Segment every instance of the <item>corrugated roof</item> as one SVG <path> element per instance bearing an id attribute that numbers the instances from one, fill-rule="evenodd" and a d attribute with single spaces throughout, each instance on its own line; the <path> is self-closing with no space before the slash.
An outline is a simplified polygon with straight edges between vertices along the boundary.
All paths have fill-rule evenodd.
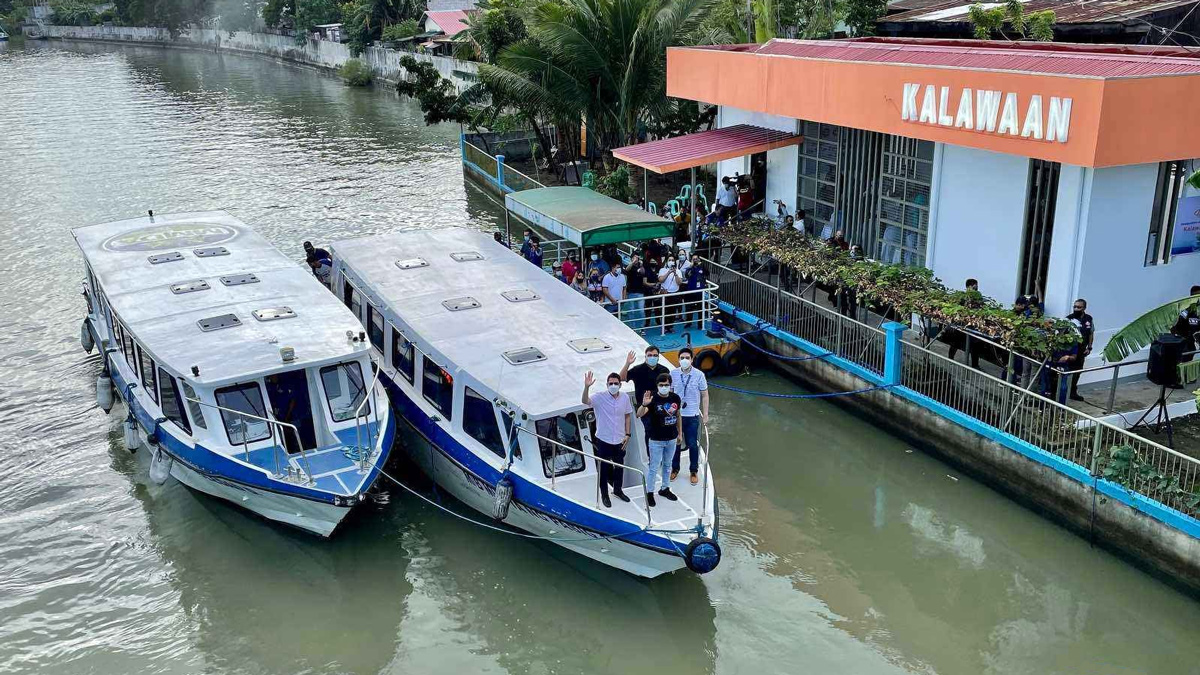
<path id="1" fill-rule="evenodd" d="M 524 219 L 577 245 L 588 246 L 635 241 L 672 236 L 674 229 L 673 221 L 657 216 L 584 187 L 559 186 L 532 189 L 510 193 L 505 198 L 506 209 Z"/>
<path id="2" fill-rule="evenodd" d="M 447 37 L 453 37 L 467 28 L 468 12 L 461 10 L 453 10 L 449 11 L 429 11 L 425 13 L 426 17 L 431 20 L 439 27 L 440 27 Z"/>
<path id="3" fill-rule="evenodd" d="M 1166 75 L 1200 74 L 1200 50 L 1162 49 L 1160 55 L 1141 50 L 1093 48 L 1089 45 L 1073 45 L 1068 48 L 1053 44 L 1023 43 L 1018 47 L 1011 43 L 992 41 L 951 41 L 875 38 L 856 40 L 819 40 L 809 41 L 774 39 L 755 50 L 755 54 L 798 58 L 1005 71 L 1084 77 L 1109 78 Z"/>
<path id="4" fill-rule="evenodd" d="M 801 143 L 803 138 L 793 133 L 744 124 L 627 146 L 613 151 L 613 157 L 660 174 L 714 163 L 719 161 Z"/>
<path id="5" fill-rule="evenodd" d="M 437 12 L 461 10 L 465 11 L 475 9 L 477 5 L 477 0 L 429 0 L 426 11 L 431 12 Z"/>
<path id="6" fill-rule="evenodd" d="M 1022 3 L 1026 13 L 1047 10 L 1055 11 L 1056 22 L 1061 24 L 1114 22 L 1118 23 L 1168 10 L 1195 4 L 1199 0 L 1086 0 L 1082 2 L 1065 2 L 1061 0 L 1027 0 Z M 965 22 L 968 9 L 975 2 L 971 0 L 897 0 L 889 4 L 889 10 L 896 12 L 882 18 L 880 22 L 891 23 L 922 22 Z M 986 2 L 985 6 L 999 5 L 994 2 Z"/>

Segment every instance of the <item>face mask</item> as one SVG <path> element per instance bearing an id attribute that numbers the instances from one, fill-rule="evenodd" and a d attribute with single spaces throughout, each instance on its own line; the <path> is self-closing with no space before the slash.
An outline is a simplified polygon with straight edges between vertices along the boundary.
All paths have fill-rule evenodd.
<path id="1" fill-rule="evenodd" d="M 615 395 L 619 394 L 620 388 L 620 384 L 609 384 L 607 388 L 610 394 L 615 396 Z"/>
<path id="2" fill-rule="evenodd" d="M 659 360 L 659 356 L 646 356 L 646 364 L 651 367 L 657 366 Z"/>
<path id="3" fill-rule="evenodd" d="M 593 261 L 593 262 L 598 260 L 598 255 L 596 254 L 591 254 L 590 256 L 590 260 Z"/>
<path id="4" fill-rule="evenodd" d="M 1076 318 L 1081 317 L 1085 310 L 1081 310 L 1077 309 L 1072 312 L 1071 316 Z"/>
<path id="5" fill-rule="evenodd" d="M 680 369 L 687 370 L 691 368 L 691 357 L 681 357 L 679 361 L 680 363 Z"/>
<path id="6" fill-rule="evenodd" d="M 669 261 L 668 263 L 668 267 L 672 269 L 675 268 L 676 264 L 675 261 Z"/>
<path id="7" fill-rule="evenodd" d="M 665 396 L 669 395 L 670 391 L 670 386 L 660 386 L 657 388 L 660 396 Z"/>
<path id="8" fill-rule="evenodd" d="M 614 276 L 619 276 L 623 273 L 622 272 L 621 268 L 617 267 L 619 268 L 614 268 L 613 271 Z"/>

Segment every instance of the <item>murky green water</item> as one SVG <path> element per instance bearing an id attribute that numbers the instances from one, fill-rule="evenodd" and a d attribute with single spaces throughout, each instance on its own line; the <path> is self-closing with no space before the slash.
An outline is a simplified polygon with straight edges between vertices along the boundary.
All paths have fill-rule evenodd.
<path id="1" fill-rule="evenodd" d="M 1200 672 L 1200 605 L 825 402 L 748 399 L 717 392 L 712 410 L 725 559 L 718 571 L 702 579 L 682 573 L 647 583 L 554 548 L 478 530 L 403 495 L 364 510 L 327 543 L 285 530 L 174 484 L 157 487 L 145 479 L 145 460 L 121 449 L 119 425 L 92 405 L 97 362 L 78 348 L 80 262 L 68 228 L 145 212 L 226 208 L 299 257 L 298 241 L 442 225 L 486 226 L 498 219 L 494 204 L 464 181 L 457 160 L 457 128 L 425 128 L 417 110 L 386 91 L 352 91 L 330 76 L 249 58 L 202 53 L 58 44 L 0 48 L 0 553 L 0 673 L 588 673 L 725 674 L 816 673 L 1175 674 Z M 745 388 L 782 391 L 792 386 L 771 374 L 737 380 Z"/>

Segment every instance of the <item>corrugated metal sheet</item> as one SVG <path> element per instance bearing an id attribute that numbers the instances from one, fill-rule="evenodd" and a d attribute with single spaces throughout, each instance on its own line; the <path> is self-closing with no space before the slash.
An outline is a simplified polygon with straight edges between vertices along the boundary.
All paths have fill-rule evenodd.
<path id="1" fill-rule="evenodd" d="M 1065 2 L 1061 0 L 1027 0 L 1023 5 L 1026 13 L 1053 9 L 1057 23 L 1082 23 L 1123 22 L 1128 19 L 1142 17 L 1166 10 L 1194 5 L 1198 0 L 1086 0 L 1082 2 Z M 882 18 L 881 21 L 898 23 L 938 21 L 959 22 L 966 21 L 967 8 L 975 2 L 969 0 L 898 0 L 889 4 L 889 10 L 896 12 Z M 962 11 L 951 12 L 954 8 Z"/>
<path id="2" fill-rule="evenodd" d="M 623 147 L 613 151 L 614 157 L 660 174 L 709 164 L 722 160 L 743 156 L 802 142 L 802 137 L 793 133 L 744 124 L 696 133 Z"/>
<path id="3" fill-rule="evenodd" d="M 467 28 L 467 24 L 468 12 L 460 10 L 453 10 L 451 11 L 430 11 L 426 12 L 426 16 L 436 24 L 448 37 L 452 37 Z"/>
<path id="4" fill-rule="evenodd" d="M 1008 71 L 1056 75 L 1105 78 L 1163 75 L 1200 74 L 1200 53 L 1171 50 L 1175 55 L 1154 55 L 1134 50 L 1088 50 L 1081 44 L 1068 49 L 1050 47 L 1038 48 L 1027 43 L 1016 49 L 997 42 L 962 42 L 875 39 L 871 40 L 827 40 L 807 41 L 775 39 L 756 50 L 757 54 L 812 59 Z"/>

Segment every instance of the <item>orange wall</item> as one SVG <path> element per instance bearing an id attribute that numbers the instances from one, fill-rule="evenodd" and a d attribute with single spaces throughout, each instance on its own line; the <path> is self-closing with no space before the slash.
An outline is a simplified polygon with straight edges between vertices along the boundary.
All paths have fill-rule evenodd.
<path id="1" fill-rule="evenodd" d="M 1200 133 L 1185 134 L 1190 112 L 1200 109 L 1200 76 L 1112 80 L 871 63 L 818 60 L 702 49 L 674 48 L 668 51 L 668 94 L 677 97 L 803 119 L 1084 166 L 1109 166 L 1200 156 Z M 919 108 L 925 85 L 950 86 L 948 113 L 954 116 L 962 87 L 1018 93 L 1020 123 L 1031 95 L 1040 94 L 1046 108 L 1052 95 L 1073 99 L 1068 141 L 1064 143 L 970 131 L 902 120 L 904 83 L 920 83 L 923 91 L 916 100 Z M 1177 112 L 1168 123 L 1163 120 L 1163 114 Z"/>

